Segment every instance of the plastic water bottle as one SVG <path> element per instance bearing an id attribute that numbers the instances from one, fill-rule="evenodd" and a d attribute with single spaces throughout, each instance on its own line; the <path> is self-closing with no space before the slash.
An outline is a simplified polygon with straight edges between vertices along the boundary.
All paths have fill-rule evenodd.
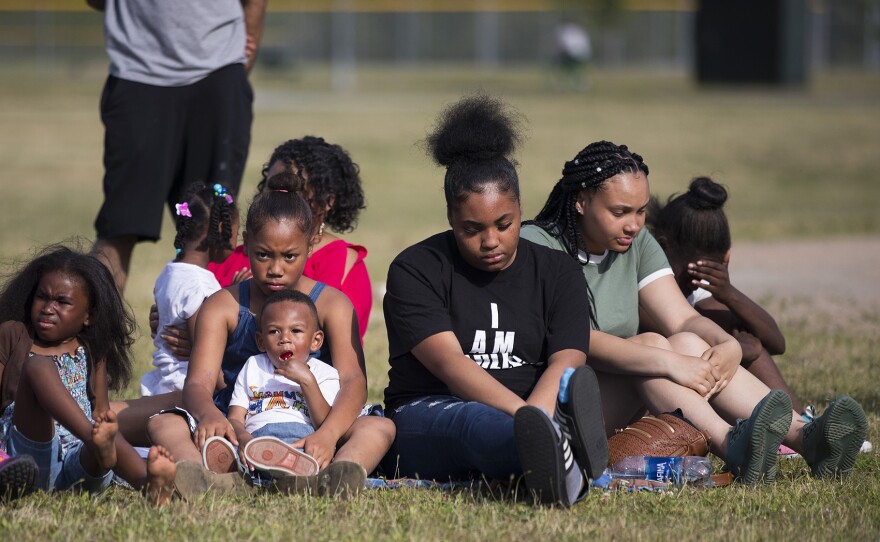
<path id="1" fill-rule="evenodd" d="M 667 483 L 677 486 L 686 484 L 698 486 L 706 484 L 710 479 L 713 470 L 711 462 L 707 457 L 695 456 L 674 457 L 628 456 L 619 460 L 612 465 L 609 474 L 612 479 L 639 479 Z"/>

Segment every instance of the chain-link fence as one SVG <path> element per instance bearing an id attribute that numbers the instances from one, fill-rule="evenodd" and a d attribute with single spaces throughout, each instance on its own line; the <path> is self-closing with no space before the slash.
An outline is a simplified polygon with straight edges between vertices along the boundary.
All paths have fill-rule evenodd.
<path id="1" fill-rule="evenodd" d="M 304 1 L 269 2 L 260 62 L 266 67 L 285 69 L 305 63 L 420 65 L 443 62 L 487 66 L 536 65 L 554 61 L 558 52 L 556 31 L 565 20 L 580 25 L 589 34 L 594 65 L 602 67 L 639 67 L 652 66 L 690 69 L 694 64 L 695 2 L 686 1 L 606 3 L 621 6 L 615 9 L 552 10 L 553 3 L 521 3 L 523 10 L 491 10 L 505 2 L 457 2 L 460 12 L 430 8 L 440 2 L 381 2 L 382 9 L 366 9 L 357 0 L 335 0 L 323 3 L 332 8 L 324 11 L 303 8 Z M 52 8 L 39 9 L 39 3 L 24 2 L 8 7 L 0 3 L 0 60 L 5 62 L 72 65 L 104 59 L 101 15 L 71 2 L 56 2 Z M 809 64 L 814 71 L 841 67 L 880 71 L 880 0 L 806 0 L 807 26 L 804 30 Z M 58 3 L 71 8 L 58 10 Z"/>

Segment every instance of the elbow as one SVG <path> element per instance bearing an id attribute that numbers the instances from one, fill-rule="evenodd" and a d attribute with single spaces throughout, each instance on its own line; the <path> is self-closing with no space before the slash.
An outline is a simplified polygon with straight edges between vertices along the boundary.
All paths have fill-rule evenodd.
<path id="1" fill-rule="evenodd" d="M 786 343 L 784 338 L 780 338 L 779 342 L 774 342 L 774 344 L 768 345 L 766 347 L 769 353 L 773 356 L 781 355 L 785 353 L 786 349 Z"/>

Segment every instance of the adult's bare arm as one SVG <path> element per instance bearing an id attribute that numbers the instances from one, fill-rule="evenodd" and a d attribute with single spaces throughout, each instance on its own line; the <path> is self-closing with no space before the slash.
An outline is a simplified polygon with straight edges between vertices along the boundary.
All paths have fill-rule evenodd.
<path id="1" fill-rule="evenodd" d="M 244 14 L 246 33 L 246 43 L 245 52 L 247 59 L 246 70 L 249 73 L 253 67 L 257 56 L 262 36 L 267 0 L 242 0 L 242 5 Z"/>

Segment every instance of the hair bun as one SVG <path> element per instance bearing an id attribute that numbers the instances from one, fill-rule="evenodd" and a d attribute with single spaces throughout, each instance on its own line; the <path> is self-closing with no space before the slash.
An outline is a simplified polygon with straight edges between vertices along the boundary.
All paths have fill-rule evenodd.
<path id="1" fill-rule="evenodd" d="M 690 206 L 695 209 L 719 209 L 723 207 L 728 197 L 727 189 L 722 185 L 715 182 L 708 177 L 696 177 L 690 184 L 688 192 L 688 201 Z"/>
<path id="2" fill-rule="evenodd" d="M 434 130 L 426 139 L 428 151 L 437 163 L 446 167 L 461 161 L 468 162 L 508 157 L 514 150 L 520 138 L 518 129 L 521 121 L 519 115 L 509 109 L 502 101 L 482 94 L 478 94 L 461 100 L 445 109 L 440 115 Z"/>

